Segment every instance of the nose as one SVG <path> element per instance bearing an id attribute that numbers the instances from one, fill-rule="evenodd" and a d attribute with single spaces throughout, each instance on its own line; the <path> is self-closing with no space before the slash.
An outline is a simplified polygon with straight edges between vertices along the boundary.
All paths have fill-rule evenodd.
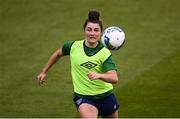
<path id="1" fill-rule="evenodd" d="M 93 35 L 95 35 L 95 33 L 96 32 L 92 31 L 88 34 Z"/>

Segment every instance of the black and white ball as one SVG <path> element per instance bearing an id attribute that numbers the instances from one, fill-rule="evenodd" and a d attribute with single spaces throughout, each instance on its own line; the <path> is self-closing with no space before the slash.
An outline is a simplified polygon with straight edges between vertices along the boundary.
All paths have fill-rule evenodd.
<path id="1" fill-rule="evenodd" d="M 102 44 L 110 50 L 117 50 L 122 47 L 125 42 L 125 34 L 123 30 L 119 27 L 113 26 L 106 28 L 103 33 L 101 38 Z"/>

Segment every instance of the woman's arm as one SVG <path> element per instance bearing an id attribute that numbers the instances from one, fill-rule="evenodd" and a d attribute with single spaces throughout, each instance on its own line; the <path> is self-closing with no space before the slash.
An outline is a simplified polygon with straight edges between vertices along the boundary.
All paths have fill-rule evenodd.
<path id="1" fill-rule="evenodd" d="M 106 82 L 114 84 L 118 82 L 118 78 L 116 70 L 109 70 L 111 71 L 107 71 L 107 72 L 102 74 L 94 72 L 90 72 L 88 75 L 88 77 L 91 81 L 92 80 L 100 79 Z"/>
<path id="2" fill-rule="evenodd" d="M 48 71 L 53 65 L 54 64 L 55 64 L 58 59 L 63 56 L 62 49 L 63 48 L 60 48 L 58 49 L 52 54 L 47 63 L 44 67 L 39 75 L 38 74 L 39 85 L 42 86 L 44 82 L 44 78 L 46 77 L 46 74 Z"/>

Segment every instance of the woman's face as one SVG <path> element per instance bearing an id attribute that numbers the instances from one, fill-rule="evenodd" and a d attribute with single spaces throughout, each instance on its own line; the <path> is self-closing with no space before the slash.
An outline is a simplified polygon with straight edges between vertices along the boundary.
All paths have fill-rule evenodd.
<path id="1" fill-rule="evenodd" d="M 98 42 L 101 36 L 101 29 L 99 24 L 98 23 L 94 23 L 91 22 L 87 23 L 85 30 L 85 38 L 87 42 L 93 44 L 91 43 L 95 43 Z"/>

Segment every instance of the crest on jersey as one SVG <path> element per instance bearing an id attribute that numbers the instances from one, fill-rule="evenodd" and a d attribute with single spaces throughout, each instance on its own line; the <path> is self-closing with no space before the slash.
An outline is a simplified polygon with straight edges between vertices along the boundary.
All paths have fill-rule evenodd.
<path id="1" fill-rule="evenodd" d="M 85 67 L 85 68 L 89 69 L 93 68 L 97 66 L 98 65 L 92 62 L 88 61 L 86 62 L 81 64 L 81 66 Z"/>

